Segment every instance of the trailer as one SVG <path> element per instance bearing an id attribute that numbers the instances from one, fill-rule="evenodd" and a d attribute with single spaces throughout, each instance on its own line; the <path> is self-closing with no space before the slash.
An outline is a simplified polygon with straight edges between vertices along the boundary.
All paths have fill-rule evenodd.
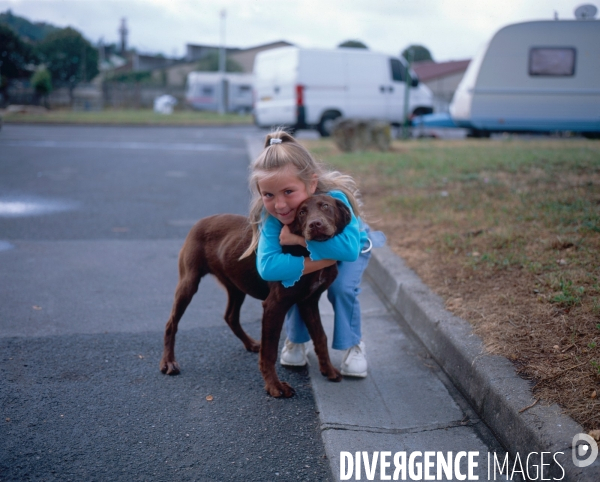
<path id="1" fill-rule="evenodd" d="M 495 132 L 547 132 L 570 131 L 593 137 L 600 137 L 600 22 L 592 19 L 578 20 L 533 21 L 510 25 L 500 29 L 472 60 L 453 97 L 449 110 L 449 116 L 423 116 L 415 121 L 415 125 L 425 127 L 454 127 L 467 128 L 473 137 L 486 137 Z"/>
<path id="2" fill-rule="evenodd" d="M 186 102 L 189 106 L 197 110 L 218 111 L 221 93 L 225 90 L 225 97 L 224 104 L 226 112 L 243 113 L 251 113 L 253 104 L 252 88 L 253 78 L 252 74 L 236 73 L 229 73 L 223 74 L 219 72 L 190 72 L 187 77 Z"/>

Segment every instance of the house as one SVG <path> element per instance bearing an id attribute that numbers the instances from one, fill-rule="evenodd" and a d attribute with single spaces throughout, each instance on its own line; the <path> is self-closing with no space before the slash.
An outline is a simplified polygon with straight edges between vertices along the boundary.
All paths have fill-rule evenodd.
<path id="1" fill-rule="evenodd" d="M 285 46 L 290 46 L 294 45 L 286 41 L 278 41 L 244 49 L 236 48 L 226 48 L 226 56 L 238 63 L 242 68 L 244 73 L 251 73 L 253 70 L 254 59 L 257 54 L 262 51 Z M 186 44 L 186 50 L 185 61 L 190 62 L 200 60 L 211 53 L 219 53 L 219 47 L 215 46 Z"/>
<path id="2" fill-rule="evenodd" d="M 167 86 L 184 86 L 189 73 L 197 70 L 198 61 L 210 54 L 219 52 L 219 47 L 206 45 L 200 45 L 186 44 L 186 54 L 183 61 L 164 68 L 164 78 Z M 226 48 L 226 54 L 228 58 L 238 63 L 242 68 L 242 73 L 252 74 L 253 69 L 254 59 L 258 53 L 267 50 L 284 46 L 291 46 L 290 42 L 282 41 L 278 41 L 245 49 L 235 48 Z M 152 77 L 156 77 L 159 73 L 155 73 Z"/>
<path id="3" fill-rule="evenodd" d="M 292 46 L 294 45 L 286 41 L 278 41 L 245 49 L 240 49 L 230 54 L 230 58 L 238 63 L 243 68 L 243 72 L 248 73 L 253 73 L 254 60 L 257 54 L 263 51 L 286 46 Z"/>
<path id="4" fill-rule="evenodd" d="M 176 87 L 182 87 L 186 85 L 186 80 L 189 73 L 197 70 L 198 61 L 203 59 L 212 54 L 218 54 L 220 51 L 220 46 L 206 45 L 186 44 L 186 53 L 183 58 L 173 63 L 154 70 L 152 74 L 153 79 L 166 85 Z M 238 48 L 226 48 L 226 56 L 230 58 L 233 54 L 242 50 Z"/>
<path id="5" fill-rule="evenodd" d="M 421 81 L 431 89 L 434 95 L 434 112 L 448 112 L 449 106 L 455 92 L 471 60 L 459 60 L 457 61 L 437 62 L 429 61 L 417 62 L 411 65 L 413 69 Z"/>
<path id="6" fill-rule="evenodd" d="M 219 53 L 220 47 L 218 46 L 204 45 L 186 44 L 186 53 L 184 58 L 187 63 L 192 62 L 200 60 L 213 53 Z M 226 47 L 226 53 L 229 57 L 231 54 L 242 49 L 237 48 L 232 48 Z"/>

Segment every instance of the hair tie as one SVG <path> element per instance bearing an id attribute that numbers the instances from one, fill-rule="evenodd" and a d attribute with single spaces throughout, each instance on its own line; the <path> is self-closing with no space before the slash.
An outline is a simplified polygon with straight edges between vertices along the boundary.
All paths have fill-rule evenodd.
<path id="1" fill-rule="evenodd" d="M 270 145 L 277 144 L 281 144 L 282 142 L 282 140 L 278 138 L 271 138 L 270 141 Z"/>

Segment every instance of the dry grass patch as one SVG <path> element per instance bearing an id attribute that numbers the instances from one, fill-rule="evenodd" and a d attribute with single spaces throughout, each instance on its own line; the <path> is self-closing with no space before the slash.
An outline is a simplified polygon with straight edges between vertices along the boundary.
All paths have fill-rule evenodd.
<path id="1" fill-rule="evenodd" d="M 510 358 L 520 375 L 532 381 L 534 396 L 547 402 L 557 402 L 573 418 L 589 430 L 600 428 L 600 142 L 575 139 L 544 139 L 522 140 L 509 139 L 441 141 L 435 140 L 396 142 L 389 153 L 341 154 L 330 141 L 306 141 L 308 146 L 321 160 L 355 176 L 363 193 L 366 215 L 371 225 L 386 232 L 390 245 L 433 290 L 444 298 L 448 309 L 471 323 L 475 332 L 481 336 L 489 352 Z"/>

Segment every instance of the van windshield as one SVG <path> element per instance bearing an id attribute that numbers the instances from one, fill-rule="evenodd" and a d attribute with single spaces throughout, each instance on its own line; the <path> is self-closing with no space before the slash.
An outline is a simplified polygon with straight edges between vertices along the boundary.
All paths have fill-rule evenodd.
<path id="1" fill-rule="evenodd" d="M 405 82 L 406 76 L 406 68 L 398 59 L 392 58 L 390 60 L 392 80 L 399 82 Z"/>

